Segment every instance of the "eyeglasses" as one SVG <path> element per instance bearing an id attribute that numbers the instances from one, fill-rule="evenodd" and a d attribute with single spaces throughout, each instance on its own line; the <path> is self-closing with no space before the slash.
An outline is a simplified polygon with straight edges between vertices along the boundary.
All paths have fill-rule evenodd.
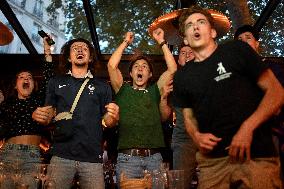
<path id="1" fill-rule="evenodd" d="M 89 49 L 87 45 L 72 45 L 71 48 L 71 50 L 76 52 L 81 51 L 88 51 Z"/>
<path id="2" fill-rule="evenodd" d="M 190 22 L 185 25 L 185 29 L 190 29 L 194 26 L 197 25 L 195 26 L 199 26 L 206 25 L 208 22 L 204 19 L 200 19 L 198 20 L 194 23 Z"/>

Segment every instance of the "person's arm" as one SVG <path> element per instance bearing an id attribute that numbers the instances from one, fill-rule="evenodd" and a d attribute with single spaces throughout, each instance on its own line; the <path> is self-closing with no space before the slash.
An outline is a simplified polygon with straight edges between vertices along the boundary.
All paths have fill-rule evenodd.
<path id="1" fill-rule="evenodd" d="M 282 106 L 284 102 L 284 90 L 279 82 L 274 75 L 270 69 L 265 69 L 260 76 L 257 83 L 259 87 L 264 91 L 264 95 L 259 105 L 252 115 L 250 116 L 243 122 L 238 131 L 234 136 L 230 145 L 229 150 L 229 154 L 233 160 L 239 160 L 243 161 L 245 158 L 250 161 L 250 149 L 254 130 L 260 126 L 260 125 L 266 121 L 272 116 L 277 113 Z"/>
<path id="2" fill-rule="evenodd" d="M 119 120 L 119 109 L 118 105 L 117 105 L 114 103 L 109 103 L 109 104 L 105 106 L 105 107 L 107 111 L 104 115 L 103 118 L 102 123 L 104 127 L 106 127 L 110 128 L 116 125 L 117 125 L 117 124 Z"/>
<path id="3" fill-rule="evenodd" d="M 164 31 L 160 28 L 157 29 L 153 31 L 153 36 L 159 45 L 161 46 L 164 56 L 167 67 L 167 70 L 162 74 L 157 83 L 159 89 L 161 89 L 168 81 L 172 80 L 173 76 L 177 69 L 177 65 L 173 56 L 164 38 Z"/>
<path id="4" fill-rule="evenodd" d="M 52 62 L 51 47 L 48 43 L 47 41 L 48 37 L 44 37 L 43 39 L 44 51 L 45 61 L 48 62 Z M 50 34 L 49 37 L 50 38 L 51 38 Z"/>
<path id="5" fill-rule="evenodd" d="M 198 127 L 198 123 L 191 108 L 183 108 L 182 111 L 184 119 L 184 125 L 187 132 L 192 138 L 193 140 L 196 144 L 200 151 L 200 152 L 205 154 L 213 150 L 214 148 L 218 143 L 218 142 L 222 140 L 222 139 L 217 137 L 210 133 L 200 133 Z"/>
<path id="6" fill-rule="evenodd" d="M 54 66 L 55 66 L 53 62 L 52 63 L 51 47 L 47 42 L 47 37 L 46 37 L 44 38 L 43 39 L 44 57 L 44 61 L 41 67 L 43 74 L 43 79 L 39 86 L 39 91 L 40 99 L 41 97 L 43 102 L 44 102 L 46 91 L 46 87 L 48 83 L 48 82 L 54 75 Z M 51 36 L 50 37 L 51 39 Z"/>
<path id="7" fill-rule="evenodd" d="M 159 107 L 160 111 L 161 121 L 166 121 L 171 115 L 173 111 L 172 110 L 172 109 L 168 103 L 168 97 L 171 91 L 173 91 L 173 88 L 172 81 L 169 82 L 161 88 L 161 95 Z"/>
<path id="8" fill-rule="evenodd" d="M 124 40 L 120 45 L 115 51 L 110 58 L 107 66 L 108 68 L 108 72 L 109 74 L 112 87 L 116 93 L 118 92 L 123 83 L 123 77 L 121 72 L 118 67 L 119 64 L 122 56 L 123 52 L 127 47 L 129 45 L 133 42 L 134 36 L 132 32 L 127 32 L 125 36 Z"/>
<path id="9" fill-rule="evenodd" d="M 171 107 L 168 104 L 168 98 L 167 100 L 168 95 L 172 90 L 172 86 L 166 86 L 167 84 L 172 82 L 173 76 L 177 69 L 177 65 L 173 56 L 169 49 L 167 44 L 164 38 L 164 31 L 160 28 L 157 29 L 153 31 L 153 36 L 159 45 L 161 46 L 167 66 L 167 70 L 160 76 L 157 82 L 157 85 L 159 89 L 161 96 L 161 100 L 159 105 L 160 109 L 161 120 L 164 121 L 168 119 L 169 118 L 172 111 Z M 171 90 L 164 95 L 162 91 L 164 87 L 164 89 L 166 88 Z"/>

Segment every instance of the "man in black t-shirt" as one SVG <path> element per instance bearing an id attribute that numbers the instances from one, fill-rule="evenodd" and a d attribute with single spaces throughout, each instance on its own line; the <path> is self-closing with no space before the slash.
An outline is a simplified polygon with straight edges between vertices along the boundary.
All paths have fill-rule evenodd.
<path id="1" fill-rule="evenodd" d="M 280 84 L 267 66 L 260 58 L 246 43 L 235 41 L 220 45 L 215 43 L 216 32 L 213 19 L 207 11 L 199 7 L 195 6 L 183 12 L 180 18 L 180 31 L 184 37 L 184 42 L 192 47 L 195 59 L 176 72 L 174 80 L 174 105 L 183 108 L 184 123 L 198 147 L 199 151 L 196 156 L 200 170 L 199 183 L 199 188 L 236 188 L 240 187 L 247 188 L 280 188 L 279 169 L 279 161 L 272 140 L 271 129 L 272 123 L 269 119 L 279 111 L 284 101 L 284 91 Z M 192 120 L 196 118 L 198 125 Z"/>

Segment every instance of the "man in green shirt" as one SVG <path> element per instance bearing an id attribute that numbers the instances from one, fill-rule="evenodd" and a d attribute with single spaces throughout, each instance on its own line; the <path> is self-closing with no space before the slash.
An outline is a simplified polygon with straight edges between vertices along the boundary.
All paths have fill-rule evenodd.
<path id="1" fill-rule="evenodd" d="M 171 82 L 174 74 L 177 68 L 174 58 L 164 40 L 164 31 L 159 28 L 153 32 L 153 36 L 162 49 L 165 56 L 167 66 L 167 70 L 163 73 L 155 84 L 149 86 L 149 81 L 152 76 L 153 70 L 152 66 L 148 58 L 142 55 L 135 58 L 130 64 L 129 72 L 133 82 L 130 84 L 123 82 L 123 77 L 118 67 L 123 52 L 133 41 L 135 35 L 131 32 L 127 32 L 124 40 L 112 55 L 108 63 L 108 70 L 110 77 L 111 84 L 116 94 L 116 102 L 120 108 L 119 135 L 118 144 L 117 173 L 118 184 L 123 171 L 128 178 L 142 178 L 144 170 L 148 170 L 150 171 L 159 169 L 162 162 L 162 157 L 158 149 L 165 147 L 161 122 L 167 120 L 172 112 L 171 108 L 168 106 L 167 99 L 168 94 L 171 92 L 172 88 Z"/>

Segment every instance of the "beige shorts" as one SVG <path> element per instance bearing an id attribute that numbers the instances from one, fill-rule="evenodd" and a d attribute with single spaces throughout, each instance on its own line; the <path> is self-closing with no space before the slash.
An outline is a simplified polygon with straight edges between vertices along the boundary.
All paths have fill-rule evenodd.
<path id="1" fill-rule="evenodd" d="M 232 189 L 236 188 L 241 189 L 278 189 L 282 188 L 280 177 L 280 162 L 278 157 L 264 158 L 257 158 L 253 159 L 248 162 L 240 163 L 230 163 L 229 156 L 218 158 L 210 158 L 203 156 L 199 151 L 196 155 L 197 162 L 200 169 L 199 182 L 198 189 Z"/>

